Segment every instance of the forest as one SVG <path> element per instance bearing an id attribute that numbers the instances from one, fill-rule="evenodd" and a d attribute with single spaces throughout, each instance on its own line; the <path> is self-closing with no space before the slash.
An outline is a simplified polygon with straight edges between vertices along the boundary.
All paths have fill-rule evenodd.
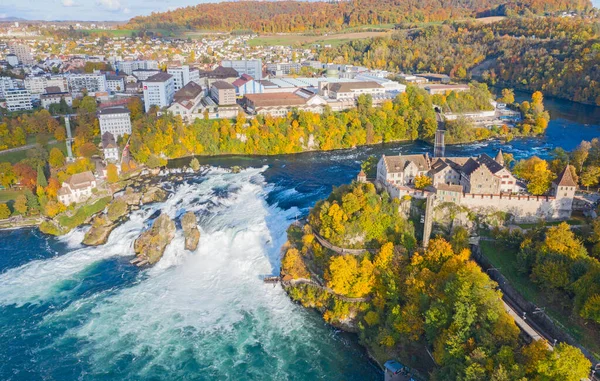
<path id="1" fill-rule="evenodd" d="M 287 288 L 290 296 L 305 306 L 318 309 L 328 323 L 357 331 L 361 341 L 379 361 L 397 357 L 426 374 L 431 380 L 524 380 L 528 379 L 551 380 L 578 380 L 588 376 L 591 364 L 578 349 L 561 342 L 551 352 L 541 340 L 527 345 L 520 337 L 518 328 L 503 306 L 497 285 L 470 257 L 467 236 L 457 231 L 447 237 L 433 238 L 426 250 L 417 250 L 413 224 L 402 211 L 402 204 L 411 200 L 390 200 L 386 192 L 378 193 L 372 184 L 353 183 L 335 189 L 327 200 L 319 202 L 311 212 L 306 225 L 289 227 L 288 236 L 289 242 L 282 264 L 283 279 L 308 279 L 312 281 Z M 339 255 L 323 247 L 316 238 L 317 234 L 342 247 L 365 247 L 371 250 L 360 255 Z M 433 361 L 429 361 L 425 348 L 431 353 Z"/>
<path id="2" fill-rule="evenodd" d="M 505 19 L 496 23 L 486 24 L 471 22 L 455 22 L 416 28 L 410 25 L 388 37 L 358 40 L 333 48 L 321 49 L 318 59 L 324 62 L 349 63 L 398 72 L 416 73 L 427 72 L 445 73 L 458 80 L 477 78 L 483 80 L 489 84 L 529 91 L 541 91 L 545 94 L 584 103 L 600 105 L 600 69 L 597 64 L 600 59 L 600 24 L 596 18 L 521 17 Z"/>
<path id="3" fill-rule="evenodd" d="M 567 10 L 584 10 L 592 8 L 589 0 L 525 0 L 515 3 L 504 0 L 425 0 L 417 2 L 398 0 L 354 0 L 352 1 L 328 2 L 323 1 L 315 2 L 286 1 L 268 2 L 230 2 L 215 4 L 203 4 L 172 10 L 167 12 L 135 17 L 126 24 L 123 28 L 138 30 L 156 29 L 171 30 L 216 30 L 221 31 L 250 30 L 261 33 L 306 32 L 317 30 L 339 31 L 344 28 L 367 25 L 394 24 L 404 22 L 435 22 L 468 18 L 483 15 L 509 15 L 554 13 Z"/>

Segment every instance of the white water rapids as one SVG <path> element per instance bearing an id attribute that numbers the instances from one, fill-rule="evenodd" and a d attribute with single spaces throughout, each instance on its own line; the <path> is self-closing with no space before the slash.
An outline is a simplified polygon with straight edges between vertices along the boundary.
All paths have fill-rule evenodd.
<path id="1" fill-rule="evenodd" d="M 265 285 L 259 276 L 279 272 L 280 248 L 286 239 L 286 229 L 297 214 L 296 208 L 285 211 L 267 204 L 265 199 L 270 187 L 264 183 L 263 169 L 247 169 L 238 175 L 214 168 L 200 181 L 190 181 L 177 185 L 166 202 L 148 206 L 131 214 L 130 220 L 114 230 L 105 245 L 94 248 L 80 246 L 81 231 L 62 238 L 73 250 L 65 254 L 31 262 L 0 274 L 0 306 L 54 305 L 69 299 L 65 307 L 47 313 L 39 323 L 39 329 L 52 330 L 67 326 L 59 337 L 39 350 L 52 351 L 76 343 L 76 358 L 87 363 L 86 374 L 92 379 L 121 375 L 123 379 L 287 379 L 325 378 L 330 360 L 338 360 L 345 355 L 332 350 L 342 340 L 310 313 L 293 304 L 279 286 Z M 140 232 L 151 224 L 150 218 L 159 210 L 177 220 L 184 212 L 192 211 L 197 215 L 201 232 L 199 247 L 195 252 L 185 251 L 183 236 L 179 227 L 176 236 L 157 265 L 139 272 L 126 287 L 114 287 L 83 295 L 72 295 L 77 288 L 64 286 L 67 282 L 79 283 L 92 272 L 99 262 L 110 260 L 128 261 L 133 254 L 132 244 Z"/>

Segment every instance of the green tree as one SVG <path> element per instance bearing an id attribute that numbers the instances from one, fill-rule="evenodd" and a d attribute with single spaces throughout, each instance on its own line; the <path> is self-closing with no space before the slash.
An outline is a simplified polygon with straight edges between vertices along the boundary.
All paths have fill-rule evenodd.
<path id="1" fill-rule="evenodd" d="M 560 342 L 553 350 L 549 352 L 547 358 L 538 363 L 537 369 L 543 380 L 571 380 L 575 381 L 587 378 L 589 376 L 591 365 L 590 361 L 583 355 L 579 349 Z"/>
<path id="2" fill-rule="evenodd" d="M 190 168 L 197 172 L 200 168 L 200 164 L 197 158 L 193 158 L 190 162 Z"/>
<path id="3" fill-rule="evenodd" d="M 48 186 L 48 184 L 45 173 L 44 174 L 44 169 L 40 163 L 37 168 L 37 180 L 36 182 L 37 186 L 40 186 L 44 188 Z"/>

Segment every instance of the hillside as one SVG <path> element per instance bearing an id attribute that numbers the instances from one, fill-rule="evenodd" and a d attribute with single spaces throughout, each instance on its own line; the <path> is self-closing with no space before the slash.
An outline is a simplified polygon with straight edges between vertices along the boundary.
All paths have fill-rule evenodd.
<path id="1" fill-rule="evenodd" d="M 337 30 L 354 26 L 389 24 L 404 22 L 431 22 L 487 15 L 497 15 L 527 13 L 540 14 L 591 7 L 589 0 L 524 0 L 517 2 L 510 2 L 506 0 L 356 0 L 339 3 L 289 1 L 267 2 L 250 1 L 201 4 L 162 13 L 154 13 L 149 16 L 134 17 L 123 28 L 127 29 L 208 30 L 229 31 L 242 29 L 265 33 L 288 32 L 303 32 L 320 29 Z"/>

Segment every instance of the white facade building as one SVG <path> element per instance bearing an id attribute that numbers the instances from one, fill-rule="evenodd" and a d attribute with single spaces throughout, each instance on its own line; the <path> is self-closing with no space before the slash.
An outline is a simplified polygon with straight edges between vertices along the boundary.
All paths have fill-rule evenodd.
<path id="1" fill-rule="evenodd" d="M 10 66 L 15 67 L 19 65 L 19 60 L 17 56 L 13 54 L 10 54 L 6 56 L 6 60 Z"/>
<path id="2" fill-rule="evenodd" d="M 119 162 L 119 148 L 116 142 L 115 138 L 113 134 L 109 132 L 105 132 L 102 136 L 102 146 L 104 155 L 104 159 L 109 162 Z"/>
<path id="3" fill-rule="evenodd" d="M 10 53 L 15 55 L 18 58 L 19 62 L 25 65 L 33 65 L 35 62 L 31 53 L 29 46 L 17 43 L 10 43 L 9 46 Z"/>
<path id="4" fill-rule="evenodd" d="M 171 67 L 167 68 L 167 73 L 173 75 L 174 87 L 175 91 L 178 91 L 188 84 L 190 82 L 194 82 L 200 84 L 199 70 L 191 68 L 187 65 L 176 67 Z"/>
<path id="5" fill-rule="evenodd" d="M 113 92 L 125 92 L 125 77 L 123 76 L 107 76 L 107 77 L 106 81 L 108 90 L 112 91 Z"/>
<path id="6" fill-rule="evenodd" d="M 8 110 L 12 112 L 15 111 L 31 110 L 33 108 L 31 100 L 31 95 L 28 90 L 24 89 L 14 89 L 5 91 L 5 97 L 7 104 Z"/>
<path id="7" fill-rule="evenodd" d="M 263 78 L 262 73 L 262 60 L 258 59 L 253 60 L 225 60 L 221 62 L 221 66 L 235 69 L 240 75 L 246 74 L 250 76 L 256 80 L 260 80 Z"/>
<path id="8" fill-rule="evenodd" d="M 79 203 L 85 201 L 92 195 L 92 191 L 97 185 L 96 179 L 90 170 L 79 174 L 72 175 L 68 181 L 63 183 L 61 188 L 58 192 L 58 200 L 65 205 L 69 205 L 73 203 Z"/>
<path id="9" fill-rule="evenodd" d="M 327 89 L 327 96 L 332 99 L 344 101 L 345 100 L 352 100 L 356 99 L 361 95 L 365 94 L 373 96 L 384 95 L 386 91 L 384 87 L 376 82 L 372 81 L 366 81 L 362 82 L 344 82 L 328 84 Z"/>
<path id="10" fill-rule="evenodd" d="M 25 88 L 30 91 L 31 95 L 37 95 L 45 93 L 45 89 L 49 87 L 57 87 L 63 92 L 69 92 L 68 81 L 66 78 L 62 76 L 47 77 L 41 76 L 43 77 L 29 77 L 25 78 L 24 83 Z"/>
<path id="11" fill-rule="evenodd" d="M 123 107 L 113 107 L 111 108 L 101 109 L 98 113 L 99 124 L 100 126 L 101 136 L 108 132 L 112 134 L 116 138 L 125 134 L 131 134 L 132 130 L 130 115 L 129 110 Z"/>
<path id="12" fill-rule="evenodd" d="M 165 72 L 154 75 L 143 82 L 143 91 L 144 95 L 145 111 L 148 112 L 152 106 L 158 106 L 159 108 L 168 107 L 173 102 L 175 90 L 173 76 Z"/>
<path id="13" fill-rule="evenodd" d="M 157 61 L 151 60 L 139 60 L 135 61 L 124 61 L 118 62 L 117 67 L 120 72 L 130 75 L 132 74 L 134 70 L 142 69 L 143 70 L 157 70 L 159 69 Z"/>
<path id="14" fill-rule="evenodd" d="M 72 97 L 70 93 L 66 92 L 61 92 L 57 93 L 49 93 L 40 95 L 41 106 L 47 110 L 53 104 L 60 104 L 61 99 L 64 99 L 66 103 L 69 107 L 72 107 Z"/>
<path id="15" fill-rule="evenodd" d="M 4 99 L 6 91 L 19 88 L 18 81 L 10 77 L 0 77 L 0 99 Z"/>
<path id="16" fill-rule="evenodd" d="M 77 93 L 82 93 L 86 90 L 88 93 L 105 92 L 107 91 L 106 75 L 102 74 L 73 74 L 68 77 L 69 86 L 72 92 Z"/>

